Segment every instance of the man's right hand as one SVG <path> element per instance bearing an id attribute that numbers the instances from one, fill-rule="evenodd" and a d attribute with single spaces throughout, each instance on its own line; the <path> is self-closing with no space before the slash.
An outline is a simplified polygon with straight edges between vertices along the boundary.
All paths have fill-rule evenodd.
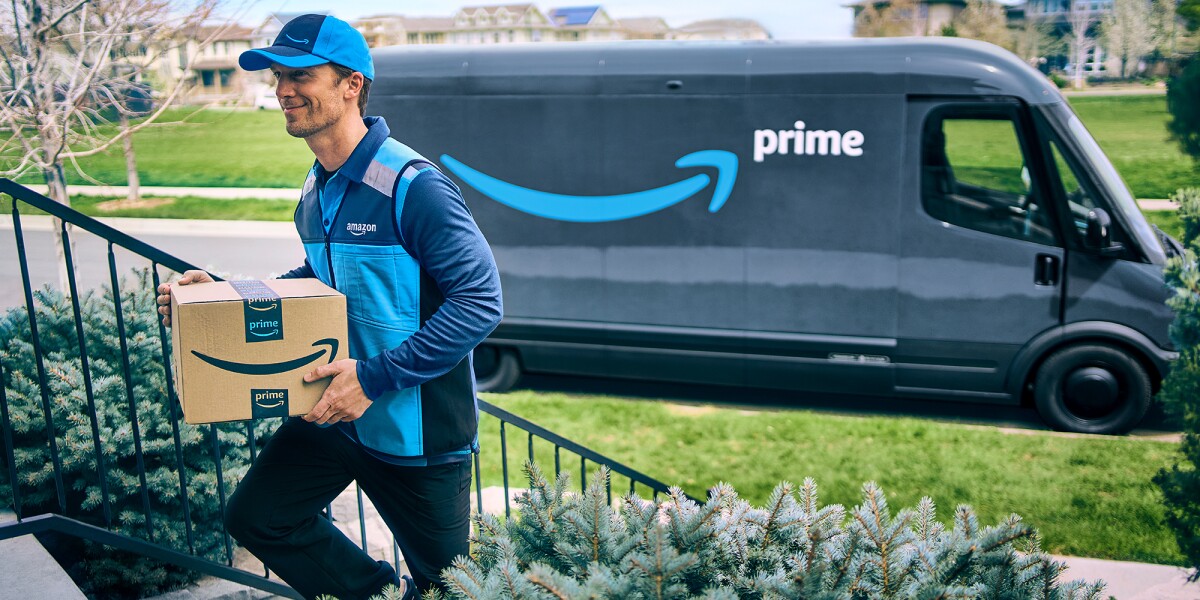
<path id="1" fill-rule="evenodd" d="M 171 327 L 171 306 L 170 291 L 173 284 L 169 283 L 164 283 L 159 286 L 157 290 L 158 294 L 157 298 L 158 310 L 159 314 L 162 315 L 162 322 L 167 327 Z M 215 281 L 211 275 L 204 271 L 200 270 L 188 270 L 174 283 L 178 285 L 186 285 L 194 283 L 203 283 Z"/>

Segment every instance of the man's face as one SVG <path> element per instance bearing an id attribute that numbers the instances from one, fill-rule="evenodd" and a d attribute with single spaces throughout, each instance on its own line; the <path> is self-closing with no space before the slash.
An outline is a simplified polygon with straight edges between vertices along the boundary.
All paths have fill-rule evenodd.
<path id="1" fill-rule="evenodd" d="M 276 92 L 285 116 L 287 132 L 294 137 L 305 138 L 327 129 L 341 119 L 347 110 L 346 101 L 343 95 L 348 84 L 346 80 L 339 82 L 332 67 L 326 64 L 313 67 L 293 68 L 273 63 L 271 70 L 276 80 Z"/>

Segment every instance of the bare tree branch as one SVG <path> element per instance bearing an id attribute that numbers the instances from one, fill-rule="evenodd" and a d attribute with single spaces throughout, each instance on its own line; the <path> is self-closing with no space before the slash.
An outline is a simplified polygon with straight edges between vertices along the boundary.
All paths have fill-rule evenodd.
<path id="1" fill-rule="evenodd" d="M 79 10 L 92 1 L 90 0 L 79 0 L 75 5 L 67 9 L 59 16 L 49 23 L 38 29 L 37 34 L 39 36 L 43 35 L 57 27 L 63 20 L 72 15 L 75 11 Z"/>

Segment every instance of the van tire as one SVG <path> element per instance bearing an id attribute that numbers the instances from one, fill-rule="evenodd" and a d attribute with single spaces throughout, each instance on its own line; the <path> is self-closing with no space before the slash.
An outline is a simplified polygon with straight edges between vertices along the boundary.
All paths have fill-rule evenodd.
<path id="1" fill-rule="evenodd" d="M 510 390 L 518 381 L 522 373 L 517 355 L 514 350 L 485 344 L 475 348 L 473 360 L 477 391 L 482 392 L 504 392 Z"/>
<path id="2" fill-rule="evenodd" d="M 1151 383 L 1146 371 L 1138 360 L 1121 349 L 1103 344 L 1080 344 L 1061 349 L 1050 355 L 1042 364 L 1037 373 L 1034 390 L 1037 409 L 1044 421 L 1056 430 L 1100 434 L 1124 434 L 1134 428 L 1146 414 L 1151 401 Z"/>

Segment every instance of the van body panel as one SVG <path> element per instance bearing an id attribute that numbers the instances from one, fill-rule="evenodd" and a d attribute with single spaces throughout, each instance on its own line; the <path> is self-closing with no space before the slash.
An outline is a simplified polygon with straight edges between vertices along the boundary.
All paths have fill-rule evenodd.
<path id="1" fill-rule="evenodd" d="M 1042 358 L 1062 344 L 1102 339 L 1134 349 L 1162 373 L 1170 357 L 1160 246 L 1109 165 L 1051 82 L 1002 49 L 970 40 L 860 39 L 843 42 L 636 43 L 472 48 L 426 47 L 376 49 L 370 113 L 381 114 L 408 145 L 430 157 L 459 185 L 501 268 L 506 316 L 487 343 L 517 350 L 524 371 L 836 392 L 1017 403 Z M 984 161 L 963 168 L 935 163 L 926 126 L 945 107 L 963 108 L 964 129 L 1008 122 L 1021 158 L 998 171 Z M 1047 136 L 1057 136 L 1069 159 L 1081 165 L 1082 184 L 1114 212 L 1114 230 L 1128 236 L 1132 259 L 1089 255 L 1072 235 L 1080 213 L 1063 191 L 1055 191 Z M 978 223 L 933 214 L 924 202 L 933 172 L 949 198 Z M 612 208 L 654 197 L 656 205 L 626 212 Z M 949 150 L 984 158 L 991 145 L 973 154 L 969 143 Z M 999 226 L 979 221 L 992 213 L 1003 216 Z M 989 192 L 989 176 L 1008 182 Z"/>
<path id="2" fill-rule="evenodd" d="M 1171 291 L 1164 283 L 1162 266 L 1092 255 L 1082 251 L 1072 253 L 1068 268 L 1067 294 L 1065 316 L 1065 323 L 1111 320 L 1118 314 L 1122 323 L 1144 335 L 1161 349 L 1172 348 L 1167 329 L 1161 325 L 1172 320 L 1172 312 L 1166 303 Z"/>
<path id="3" fill-rule="evenodd" d="M 1000 93 L 1017 97 L 1030 104 L 1062 103 L 1063 97 L 1052 83 L 1011 54 L 990 44 L 958 38 L 943 38 L 930 45 L 928 38 L 861 38 L 852 40 L 811 42 L 752 41 L 746 42 L 662 42 L 579 43 L 554 45 L 552 53 L 540 44 L 514 44 L 501 47 L 467 48 L 448 46 L 387 47 L 373 51 L 376 74 L 371 96 L 377 98 L 409 95 L 431 96 L 463 93 L 517 95 L 596 93 L 661 93 L 669 80 L 683 83 L 672 94 L 702 94 L 735 92 L 741 94 L 803 93 L 813 95 L 856 93 L 869 94 L 918 94 L 987 95 Z"/>
<path id="4" fill-rule="evenodd" d="M 1005 97 L 972 97 L 915 98 L 909 101 L 905 186 L 899 223 L 904 241 L 899 250 L 898 339 L 903 358 L 897 361 L 897 386 L 994 394 L 1003 393 L 1007 365 L 1027 341 L 1046 329 L 1059 325 L 1062 296 L 1061 267 L 1067 254 L 1062 248 L 973 229 L 934 218 L 923 204 L 922 157 L 930 153 L 925 133 L 939 117 L 958 118 L 973 122 L 984 117 L 996 117 L 996 123 L 1005 123 L 1014 150 L 1030 155 L 1035 151 L 1019 133 L 1024 122 L 1023 109 Z M 1035 274 L 1040 262 L 1052 259 L 1061 272 L 1053 281 L 1037 282 Z"/>

